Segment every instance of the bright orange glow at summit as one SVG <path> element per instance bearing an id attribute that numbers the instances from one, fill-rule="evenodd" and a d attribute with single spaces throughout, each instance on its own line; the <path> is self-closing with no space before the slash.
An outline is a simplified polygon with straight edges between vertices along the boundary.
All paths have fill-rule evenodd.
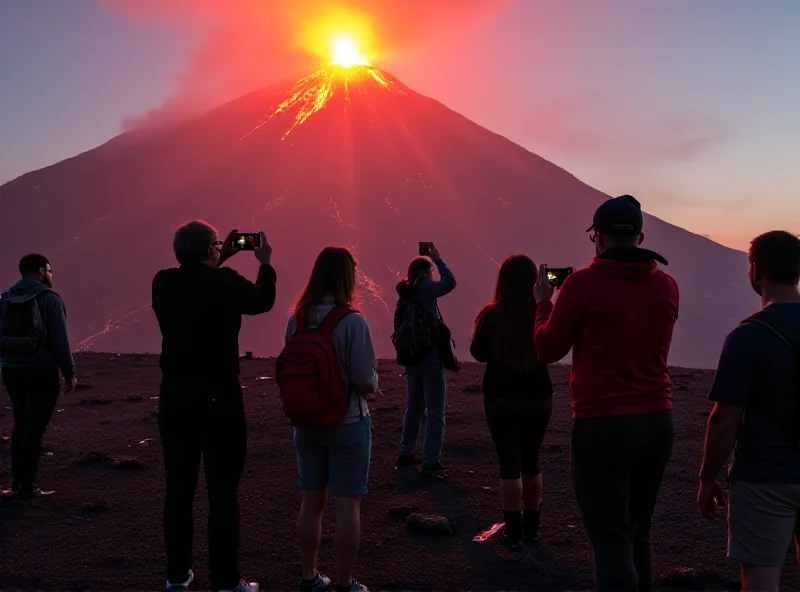
<path id="1" fill-rule="evenodd" d="M 355 42 L 349 38 L 336 38 L 331 43 L 333 52 L 331 64 L 346 67 L 350 67 L 358 65 L 370 65 L 368 61 L 361 55 Z"/>

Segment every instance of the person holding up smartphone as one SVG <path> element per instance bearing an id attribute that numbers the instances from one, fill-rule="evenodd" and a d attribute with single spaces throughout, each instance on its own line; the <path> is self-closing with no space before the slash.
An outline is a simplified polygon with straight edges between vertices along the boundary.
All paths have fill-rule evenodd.
<path id="1" fill-rule="evenodd" d="M 404 366 L 407 394 L 407 405 L 404 417 L 399 454 L 396 462 L 398 467 L 407 467 L 419 464 L 416 451 L 423 413 L 427 413 L 425 440 L 422 457 L 422 472 L 426 475 L 442 474 L 448 470 L 441 462 L 445 423 L 446 383 L 446 370 L 439 350 L 437 334 L 441 321 L 438 309 L 438 299 L 452 292 L 456 286 L 456 279 L 441 257 L 437 248 L 431 243 L 420 243 L 420 252 L 426 252 L 427 256 L 421 255 L 411 260 L 408 267 L 407 276 L 397 284 L 396 289 L 399 296 L 395 316 L 393 342 L 398 353 L 398 363 Z M 434 264 L 439 273 L 440 280 L 433 279 Z M 420 351 L 414 345 L 424 343 L 425 347 Z"/>
<path id="2" fill-rule="evenodd" d="M 657 267 L 668 263 L 660 254 L 640 247 L 644 239 L 642 214 L 638 200 L 628 195 L 607 200 L 596 211 L 589 233 L 597 255 L 588 267 L 566 277 L 555 304 L 550 303 L 554 288 L 548 281 L 545 266 L 541 268 L 534 292 L 537 302 L 534 341 L 540 361 L 555 364 L 573 348 L 571 395 L 574 421 L 571 447 L 574 490 L 593 549 L 597 591 L 652 590 L 651 520 L 665 468 L 671 456 L 674 439 L 670 375 L 667 362 L 674 326 L 678 317 L 679 293 L 676 281 Z"/>
<path id="3" fill-rule="evenodd" d="M 152 304 L 162 335 L 161 369 L 162 379 L 159 397 L 159 426 L 166 477 L 164 528 L 167 557 L 167 590 L 186 591 L 192 580 L 193 503 L 201 459 L 204 465 L 209 501 L 209 561 L 212 590 L 249 592 L 251 586 L 241 578 L 238 567 L 239 526 L 238 487 L 245 463 L 247 430 L 239 374 L 239 334 L 243 315 L 259 315 L 272 310 L 276 295 L 276 273 L 271 264 L 272 248 L 261 231 L 253 251 L 259 268 L 255 284 L 232 269 L 220 265 L 239 251 L 234 244 L 236 229 L 222 242 L 216 229 L 203 221 L 192 221 L 180 227 L 174 235 L 173 248 L 179 267 L 158 271 L 152 283 Z"/>

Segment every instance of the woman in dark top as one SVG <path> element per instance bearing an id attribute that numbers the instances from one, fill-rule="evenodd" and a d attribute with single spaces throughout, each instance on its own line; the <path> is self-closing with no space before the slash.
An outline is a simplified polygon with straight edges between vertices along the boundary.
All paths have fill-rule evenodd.
<path id="1" fill-rule="evenodd" d="M 537 279 L 537 269 L 532 260 L 524 255 L 512 255 L 503 262 L 498 275 L 494 297 L 477 315 L 470 353 L 477 361 L 486 363 L 482 388 L 487 423 L 497 452 L 500 469 L 500 486 L 505 524 L 503 535 L 505 545 L 514 550 L 520 549 L 523 540 L 532 541 L 538 538 L 542 489 L 542 479 L 539 467 L 539 454 L 552 411 L 552 385 L 546 365 L 538 360 L 533 340 L 536 305 L 532 291 Z"/>

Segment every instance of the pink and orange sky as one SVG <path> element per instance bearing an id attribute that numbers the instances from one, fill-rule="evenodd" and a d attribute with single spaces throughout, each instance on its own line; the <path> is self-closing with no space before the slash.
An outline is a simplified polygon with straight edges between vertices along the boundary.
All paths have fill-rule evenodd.
<path id="1" fill-rule="evenodd" d="M 641 1 L 449 0 L 103 0 L 6 0 L 0 7 L 0 183 L 89 149 L 130 127 L 187 116 L 267 84 L 288 81 L 324 64 L 323 38 L 342 22 L 353 28 L 374 65 L 386 69 L 410 86 L 561 166 L 607 194 L 636 194 L 650 213 L 732 247 L 745 249 L 751 236 L 775 227 L 800 232 L 800 114 L 800 84 L 795 63 L 800 51 L 800 3 L 788 1 L 710 0 Z"/>

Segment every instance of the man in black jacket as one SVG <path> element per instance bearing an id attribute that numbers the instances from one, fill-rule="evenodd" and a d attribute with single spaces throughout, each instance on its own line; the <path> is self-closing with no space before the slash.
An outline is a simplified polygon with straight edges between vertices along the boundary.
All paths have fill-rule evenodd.
<path id="1" fill-rule="evenodd" d="M 159 422 L 166 476 L 166 494 L 164 514 L 164 533 L 166 542 L 168 590 L 186 590 L 192 581 L 193 501 L 202 456 L 209 499 L 209 556 L 212 590 L 249 590 L 238 569 L 239 515 L 238 488 L 246 457 L 246 424 L 239 375 L 239 335 L 242 315 L 256 315 L 270 311 L 274 305 L 276 274 L 270 263 L 272 250 L 262 231 L 254 254 L 260 265 L 255 285 L 233 270 L 219 266 L 238 251 L 233 243 L 235 230 L 222 242 L 215 228 L 201 221 L 192 221 L 176 230 L 173 246 L 180 267 L 159 271 L 153 280 L 152 303 L 162 334 L 162 351 L 160 361 L 162 376 L 159 405 Z"/>

